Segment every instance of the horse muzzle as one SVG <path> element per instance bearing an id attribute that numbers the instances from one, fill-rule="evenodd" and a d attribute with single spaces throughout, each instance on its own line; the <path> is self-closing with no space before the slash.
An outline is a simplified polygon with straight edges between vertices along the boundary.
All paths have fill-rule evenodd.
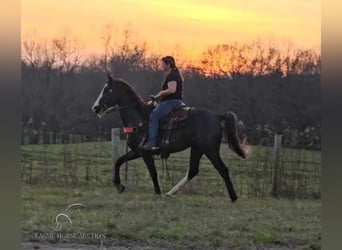
<path id="1" fill-rule="evenodd" d="M 92 109 L 95 115 L 97 115 L 97 116 L 99 119 L 103 117 L 105 113 L 105 107 L 102 105 L 96 105 L 98 106 L 93 106 Z"/>

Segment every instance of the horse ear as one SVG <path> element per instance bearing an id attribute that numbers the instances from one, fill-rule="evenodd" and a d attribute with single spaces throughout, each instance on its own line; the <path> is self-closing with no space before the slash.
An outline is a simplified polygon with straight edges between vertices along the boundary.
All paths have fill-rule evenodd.
<path id="1" fill-rule="evenodd" d="M 107 74 L 107 82 L 110 84 L 112 84 L 114 81 L 113 77 L 108 73 Z"/>

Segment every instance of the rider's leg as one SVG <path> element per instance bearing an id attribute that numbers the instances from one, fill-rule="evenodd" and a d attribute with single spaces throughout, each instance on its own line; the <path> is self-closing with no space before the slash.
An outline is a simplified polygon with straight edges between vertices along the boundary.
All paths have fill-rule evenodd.
<path id="1" fill-rule="evenodd" d="M 159 128 L 159 120 L 161 119 L 171 112 L 173 108 L 177 107 L 176 106 L 180 105 L 181 101 L 179 100 L 167 100 L 160 102 L 160 104 L 150 113 L 149 132 L 149 137 L 146 144 L 147 144 L 152 147 L 156 145 L 158 132 Z"/>

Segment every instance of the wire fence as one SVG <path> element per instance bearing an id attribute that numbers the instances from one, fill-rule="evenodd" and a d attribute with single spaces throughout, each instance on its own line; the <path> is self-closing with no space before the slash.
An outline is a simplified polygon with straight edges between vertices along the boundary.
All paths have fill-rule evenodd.
<path id="1" fill-rule="evenodd" d="M 24 184 L 31 185 L 70 186 L 70 187 L 91 185 L 102 186 L 112 186 L 112 143 L 104 137 L 91 138 L 81 135 L 73 134 L 66 131 L 56 133 L 46 131 L 22 138 L 21 180 Z M 313 151 L 301 149 L 282 148 L 279 161 L 279 170 L 277 187 L 279 196 L 291 198 L 320 198 L 321 155 L 320 151 Z M 224 161 L 229 168 L 233 183 L 237 192 L 240 196 L 255 197 L 267 197 L 271 195 L 274 184 L 274 151 L 273 147 L 257 146 L 252 146 L 250 155 L 247 160 L 242 160 L 231 153 L 226 145 L 221 145 L 221 154 Z M 187 184 L 181 192 L 203 195 L 225 195 L 226 193 L 223 181 L 208 159 L 204 156 L 201 160 L 200 171 L 197 177 Z M 186 174 L 189 163 L 189 149 L 172 155 L 168 160 L 168 169 L 161 164 L 162 160 L 156 157 L 156 164 L 162 189 L 166 192 Z M 128 163 L 127 180 L 124 179 L 125 166 L 122 167 L 121 176 L 122 182 L 130 189 L 144 189 L 152 191 L 152 182 L 146 167 L 141 158 Z M 125 140 L 120 140 L 120 153 L 123 154 L 125 149 Z"/>

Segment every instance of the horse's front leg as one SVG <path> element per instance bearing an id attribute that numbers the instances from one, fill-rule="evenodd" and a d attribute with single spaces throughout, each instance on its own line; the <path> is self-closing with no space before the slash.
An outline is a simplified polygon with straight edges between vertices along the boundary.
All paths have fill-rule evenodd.
<path id="1" fill-rule="evenodd" d="M 118 158 L 114 166 L 113 171 L 113 180 L 112 178 L 113 183 L 116 187 L 119 193 L 121 193 L 124 191 L 125 187 L 125 186 L 121 184 L 120 175 L 120 168 L 122 165 L 124 163 L 128 161 L 136 159 L 140 157 L 141 156 L 137 153 L 133 151 L 129 151 L 129 152 L 122 156 Z"/>
<path id="2" fill-rule="evenodd" d="M 143 159 L 148 169 L 153 182 L 155 193 L 160 196 L 161 192 L 158 177 L 155 165 L 154 160 L 152 153 L 148 152 L 144 152 L 142 156 Z"/>

